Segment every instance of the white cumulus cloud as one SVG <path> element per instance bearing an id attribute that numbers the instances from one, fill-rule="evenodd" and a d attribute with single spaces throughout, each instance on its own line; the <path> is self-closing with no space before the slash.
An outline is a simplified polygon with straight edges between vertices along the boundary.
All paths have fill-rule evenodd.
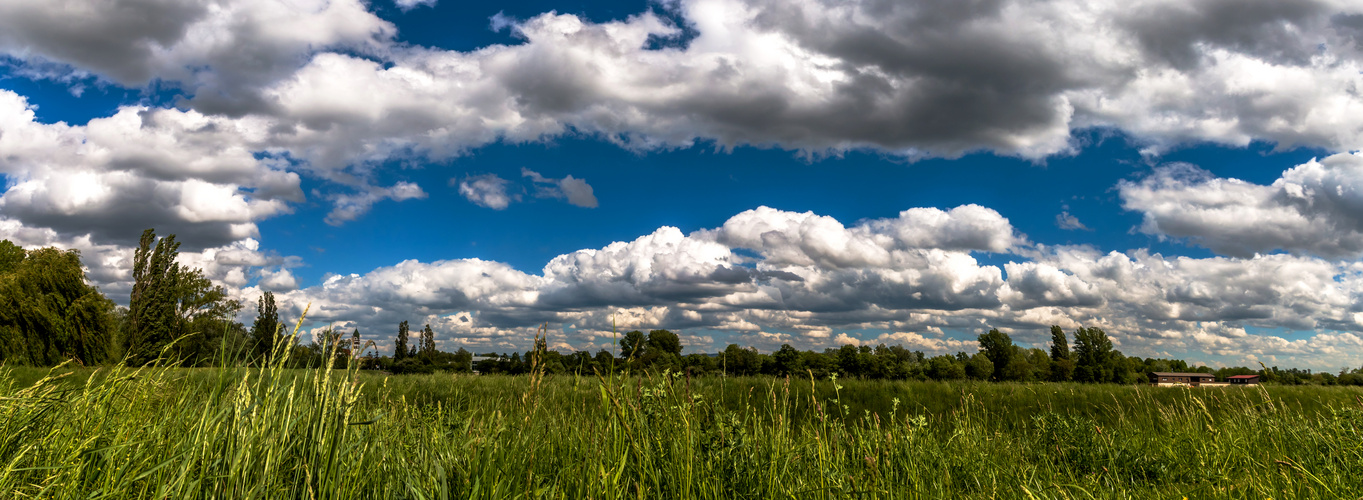
<path id="1" fill-rule="evenodd" d="M 1118 188 L 1125 207 L 1145 214 L 1141 230 L 1150 234 L 1186 239 L 1224 255 L 1245 256 L 1278 250 L 1336 258 L 1355 258 L 1363 254 L 1363 153 L 1341 153 L 1293 167 L 1270 185 L 1260 185 L 1232 178 L 1218 178 L 1203 170 L 1184 164 L 1163 165 L 1141 181 L 1124 181 Z"/>

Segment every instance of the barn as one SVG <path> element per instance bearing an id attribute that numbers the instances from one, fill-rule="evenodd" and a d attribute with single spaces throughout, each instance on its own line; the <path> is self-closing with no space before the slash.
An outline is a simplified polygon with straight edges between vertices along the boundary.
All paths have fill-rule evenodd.
<path id="1" fill-rule="evenodd" d="M 1205 373 L 1162 372 L 1151 372 L 1150 378 L 1152 385 L 1161 386 L 1191 386 L 1196 387 L 1204 385 L 1222 385 L 1225 383 L 1216 383 L 1214 375 Z"/>
<path id="2" fill-rule="evenodd" d="M 1237 375 L 1235 376 L 1228 377 L 1228 382 L 1233 385 L 1259 385 L 1259 375 Z"/>

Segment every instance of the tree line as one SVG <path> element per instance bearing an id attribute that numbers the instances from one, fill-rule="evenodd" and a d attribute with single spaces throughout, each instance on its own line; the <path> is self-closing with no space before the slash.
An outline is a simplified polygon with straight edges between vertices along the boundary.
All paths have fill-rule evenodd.
<path id="1" fill-rule="evenodd" d="M 235 320 L 242 304 L 229 298 L 226 290 L 204 276 L 202 270 L 176 263 L 180 244 L 174 234 L 158 238 L 153 228 L 143 231 L 133 258 L 133 283 L 127 307 L 118 306 L 87 280 L 78 251 L 47 247 L 27 251 L 7 240 L 0 240 L 0 364 L 50 366 L 69 361 L 82 365 L 124 363 L 138 367 L 154 362 L 184 366 L 209 366 L 227 363 L 257 364 L 266 360 L 282 328 L 270 292 L 260 300 L 257 320 L 250 330 Z M 322 350 L 316 346 L 292 346 L 302 363 L 309 361 L 308 354 Z"/>
<path id="2" fill-rule="evenodd" d="M 1110 338 L 1101 328 L 1079 327 L 1070 337 L 1060 326 L 1052 326 L 1049 350 L 1016 346 L 1009 335 L 994 328 L 978 337 L 979 352 L 931 356 L 897 345 L 846 345 L 821 351 L 799 350 L 786 343 L 773 353 L 762 353 L 753 348 L 731 344 L 717 354 L 694 353 L 683 355 L 675 333 L 665 330 L 627 332 L 619 341 L 619 354 L 603 348 L 594 354 L 584 351 L 565 353 L 550 351 L 540 353 L 546 373 L 586 375 L 626 371 L 668 371 L 699 376 L 811 376 L 822 379 L 832 375 L 865 379 L 940 381 L 962 380 L 1031 382 L 1042 381 L 1134 384 L 1146 381 L 1148 372 L 1162 371 L 1212 373 L 1221 379 L 1235 375 L 1258 374 L 1264 381 L 1288 384 L 1363 385 L 1363 368 L 1341 370 L 1340 374 L 1268 367 L 1259 370 L 1243 367 L 1214 369 L 1204 366 L 1190 366 L 1185 360 L 1129 357 L 1116 350 Z M 488 353 L 471 368 L 481 373 L 521 374 L 529 372 L 532 352 L 507 354 Z"/>
<path id="3" fill-rule="evenodd" d="M 153 228 L 143 232 L 133 262 L 133 284 L 128 307 L 117 306 L 87 280 L 77 251 L 56 248 L 22 249 L 8 240 L 0 240 L 0 364 L 49 366 L 74 359 L 79 365 L 125 363 L 140 366 L 160 359 L 184 366 L 209 366 L 230 363 L 260 365 L 279 354 L 279 339 L 293 338 L 295 344 L 286 345 L 292 366 L 317 366 L 329 361 L 339 364 L 360 356 L 372 342 L 363 343 L 358 329 L 348 332 L 326 328 L 305 346 L 297 343 L 297 337 L 284 337 L 287 322 L 282 320 L 272 292 L 264 292 L 256 303 L 256 317 L 249 328 L 235 320 L 242 306 L 198 270 L 176 263 L 179 247 L 174 235 L 157 238 Z M 1052 326 L 1049 350 L 1016 346 L 1009 335 L 994 329 L 978 337 L 979 352 L 928 356 L 901 346 L 846 345 L 821 351 L 800 351 L 787 344 L 770 354 L 733 344 L 717 354 L 692 353 L 684 355 L 678 335 L 668 330 L 629 331 L 618 340 L 618 350 L 564 352 L 546 350 L 542 338 L 535 352 L 475 355 L 463 348 L 451 353 L 436 348 L 435 335 L 429 323 L 413 334 L 407 321 L 399 323 L 392 356 L 378 356 L 371 350 L 361 359 L 363 367 L 397 373 L 444 371 L 517 374 L 530 371 L 533 354 L 549 374 L 583 374 L 672 370 L 697 375 L 810 375 L 823 378 L 835 373 L 847 377 L 890 380 L 1078 381 L 1078 382 L 1136 383 L 1155 370 L 1213 373 L 1219 378 L 1256 373 L 1265 381 L 1292 384 L 1363 385 L 1363 368 L 1341 370 L 1339 374 L 1263 366 L 1259 371 L 1246 367 L 1215 369 L 1191 366 L 1185 360 L 1125 357 L 1101 328 L 1077 328 L 1070 337 L 1059 326 Z"/>
<path id="4" fill-rule="evenodd" d="M 204 277 L 200 269 L 185 267 L 175 262 L 179 244 L 173 235 L 158 239 L 151 228 L 142 234 L 133 262 L 134 283 L 128 307 L 119 307 L 87 281 L 78 251 L 52 248 L 25 250 L 7 240 L 0 240 L 0 363 L 47 366 L 71 360 L 86 365 L 122 362 L 139 366 L 160 358 L 173 359 L 185 365 L 209 364 L 241 327 L 232 321 L 240 305 L 228 298 L 225 290 Z"/>

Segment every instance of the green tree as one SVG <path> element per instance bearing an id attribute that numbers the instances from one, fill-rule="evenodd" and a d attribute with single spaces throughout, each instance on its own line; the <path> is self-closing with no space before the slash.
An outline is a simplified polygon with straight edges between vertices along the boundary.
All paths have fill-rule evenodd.
<path id="1" fill-rule="evenodd" d="M 953 380 L 962 379 L 966 377 L 965 367 L 956 357 L 948 355 L 941 355 L 931 358 L 927 361 L 928 365 L 928 375 L 935 380 Z"/>
<path id="2" fill-rule="evenodd" d="M 1068 340 L 1060 326 L 1054 324 L 1051 328 L 1052 340 L 1050 354 L 1052 362 L 1050 380 L 1060 382 L 1072 380 L 1075 369 L 1075 363 L 1069 347 Z"/>
<path id="3" fill-rule="evenodd" d="M 173 352 L 189 365 L 211 360 L 218 345 L 218 338 L 231 328 L 230 318 L 240 309 L 240 303 L 228 299 L 225 289 L 214 285 L 197 269 L 187 268 L 175 263 L 179 246 L 173 234 L 158 240 L 152 228 L 143 232 L 134 259 L 134 284 L 130 298 L 128 317 L 129 326 L 124 342 L 128 363 L 141 365 L 156 359 L 168 345 L 190 334 Z"/>
<path id="4" fill-rule="evenodd" d="M 1024 358 L 1030 367 L 1031 371 L 1027 379 L 1040 381 L 1051 380 L 1054 363 L 1046 351 L 1038 348 L 1030 348 L 1032 349 L 1021 350 L 1019 358 Z"/>
<path id="5" fill-rule="evenodd" d="M 1081 327 L 1076 331 L 1074 349 L 1075 365 L 1074 380 L 1082 382 L 1113 382 L 1117 374 L 1114 365 L 1114 355 L 1113 344 L 1105 332 L 1096 327 L 1088 328 Z"/>
<path id="6" fill-rule="evenodd" d="M 1054 325 L 1049 328 L 1052 335 L 1052 341 L 1050 350 L 1050 354 L 1053 361 L 1057 361 L 1061 359 L 1069 359 L 1071 355 L 1067 337 L 1060 326 Z"/>
<path id="7" fill-rule="evenodd" d="M 990 378 L 995 371 L 995 367 L 992 361 L 984 353 L 980 352 L 968 357 L 965 363 L 965 372 L 968 377 L 978 380 L 986 380 Z"/>
<path id="8" fill-rule="evenodd" d="M 134 284 L 130 297 L 129 316 L 130 329 L 125 340 L 128 362 L 133 365 L 142 365 L 154 360 L 173 339 L 172 335 L 177 322 L 175 299 L 176 279 L 179 274 L 179 265 L 175 263 L 179 245 L 173 234 L 157 240 L 153 229 L 148 229 L 143 232 L 134 256 L 133 274 Z"/>
<path id="9" fill-rule="evenodd" d="M 257 315 L 250 330 L 250 339 L 252 346 L 252 351 L 258 359 L 263 360 L 270 353 L 280 328 L 278 312 L 273 292 L 266 291 L 257 301 Z"/>
<path id="10" fill-rule="evenodd" d="M 993 364 L 994 370 L 992 377 L 996 380 L 1007 380 L 1008 367 L 1012 364 L 1015 352 L 1013 343 L 1010 336 L 996 329 L 992 329 L 978 337 L 980 352 L 984 353 Z"/>
<path id="11" fill-rule="evenodd" d="M 757 374 L 760 369 L 760 359 L 757 352 L 753 349 L 748 348 L 744 348 L 736 344 L 729 344 L 722 354 L 723 371 L 729 375 L 752 375 Z"/>
<path id="12" fill-rule="evenodd" d="M 394 364 L 408 357 L 409 326 L 407 321 L 401 321 L 395 341 L 395 347 L 393 357 Z"/>
<path id="13" fill-rule="evenodd" d="M 839 371 L 844 375 L 848 377 L 861 377 L 865 372 L 867 367 L 861 350 L 858 346 L 850 344 L 845 344 L 835 351 L 834 361 Z"/>
<path id="14" fill-rule="evenodd" d="M 626 333 L 620 340 L 620 357 L 628 359 L 635 359 L 643 356 L 646 349 L 646 338 L 643 332 L 635 330 Z"/>
<path id="15" fill-rule="evenodd" d="M 651 330 L 648 335 L 646 350 L 656 354 L 664 354 L 669 353 L 673 355 L 679 356 L 682 350 L 678 335 L 668 330 Z"/>
<path id="16" fill-rule="evenodd" d="M 798 375 L 804 370 L 804 361 L 802 353 L 788 344 L 783 344 L 778 351 L 773 354 L 773 358 L 776 366 L 777 373 L 781 375 Z"/>
<path id="17" fill-rule="evenodd" d="M 456 367 L 456 371 L 463 372 L 470 372 L 472 369 L 472 353 L 461 346 L 454 354 L 453 363 Z"/>
<path id="18" fill-rule="evenodd" d="M 433 360 L 436 352 L 433 330 L 429 324 L 425 324 L 421 337 L 422 337 L 422 356 L 425 361 L 429 362 Z"/>
<path id="19" fill-rule="evenodd" d="M 1014 345 L 1013 353 L 1009 358 L 1008 363 L 1004 368 L 1001 375 L 996 375 L 998 380 L 1022 381 L 1030 380 L 1032 375 L 1033 367 L 1030 362 L 1026 359 L 1026 352 Z M 996 373 L 999 371 L 996 367 Z"/>
<path id="20" fill-rule="evenodd" d="M 114 330 L 114 304 L 87 283 L 78 252 L 46 248 L 16 254 L 12 243 L 0 239 L 0 363 L 46 366 L 74 358 L 85 364 L 102 363 L 108 359 L 111 343 L 110 332 Z"/>
<path id="21" fill-rule="evenodd" d="M 0 240 L 0 275 L 12 272 L 25 258 L 26 253 L 22 248 L 7 240 Z"/>

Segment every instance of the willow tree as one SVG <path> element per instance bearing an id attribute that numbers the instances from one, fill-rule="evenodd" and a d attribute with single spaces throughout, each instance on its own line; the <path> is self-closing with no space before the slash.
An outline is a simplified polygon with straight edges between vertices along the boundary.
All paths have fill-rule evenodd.
<path id="1" fill-rule="evenodd" d="M 26 252 L 7 240 L 0 240 L 0 363 L 45 366 L 72 359 L 87 365 L 105 362 L 109 356 L 114 304 L 87 282 L 78 251 L 44 248 Z"/>

